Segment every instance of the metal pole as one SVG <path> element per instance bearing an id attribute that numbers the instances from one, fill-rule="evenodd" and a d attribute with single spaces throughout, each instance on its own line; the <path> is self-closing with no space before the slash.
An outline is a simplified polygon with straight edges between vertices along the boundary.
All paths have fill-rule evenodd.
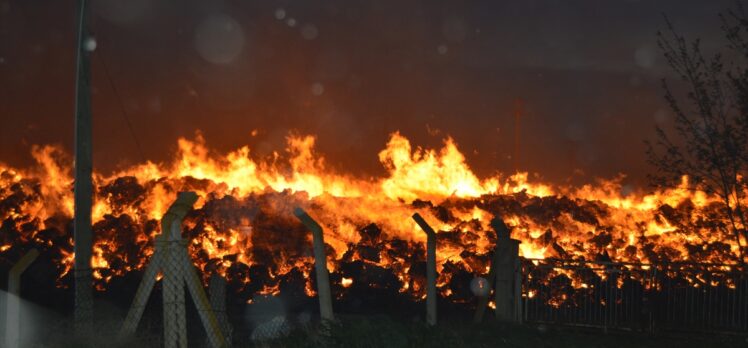
<path id="1" fill-rule="evenodd" d="M 426 319 L 428 324 L 432 326 L 436 325 L 437 319 L 437 302 L 436 281 L 437 277 L 436 266 L 436 237 L 435 232 L 421 216 L 416 212 L 412 217 L 416 222 L 424 231 L 427 235 L 427 296 L 426 300 L 427 310 L 427 314 Z"/>
<path id="2" fill-rule="evenodd" d="M 93 194 L 92 173 L 92 136 L 91 119 L 92 115 L 90 85 L 91 80 L 90 71 L 90 45 L 86 44 L 90 37 L 90 9 L 86 0 L 77 0 L 77 17 L 78 21 L 77 36 L 77 53 L 75 101 L 75 155 L 74 212 L 74 243 L 75 259 L 74 266 L 75 288 L 75 305 L 74 312 L 76 333 L 80 335 L 86 335 L 92 332 L 93 316 L 92 278 L 91 267 L 92 242 L 91 211 Z"/>

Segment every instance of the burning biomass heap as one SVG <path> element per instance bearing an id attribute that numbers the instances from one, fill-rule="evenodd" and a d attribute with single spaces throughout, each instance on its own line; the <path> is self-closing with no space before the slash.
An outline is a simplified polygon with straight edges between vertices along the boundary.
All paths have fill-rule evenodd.
<path id="1" fill-rule="evenodd" d="M 199 135 L 194 141 L 179 139 L 179 152 L 170 164 L 145 163 L 108 176 L 94 174 L 96 193 L 93 215 L 95 240 L 93 262 L 96 287 L 103 291 L 112 280 L 144 268 L 153 252 L 153 238 L 159 231 L 158 222 L 179 191 L 195 191 L 201 197 L 184 222 L 193 260 L 207 279 L 213 269 L 226 276 L 241 300 L 250 300 L 254 294 L 273 294 L 284 291 L 286 284 L 297 284 L 309 296 L 313 295 L 311 236 L 292 215 L 294 206 L 303 207 L 324 226 L 334 295 L 342 300 L 347 292 L 379 290 L 419 300 L 425 295 L 425 235 L 409 217 L 417 211 L 437 229 L 438 288 L 441 294 L 456 303 L 471 299 L 469 284 L 473 276 L 486 273 L 496 234 L 488 232 L 491 218 L 499 214 L 513 227 L 512 238 L 521 240 L 520 254 L 527 258 L 553 258 L 575 260 L 650 263 L 681 261 L 732 263 L 738 262 L 738 243 L 726 230 L 717 198 L 679 188 L 660 192 L 623 194 L 618 179 L 579 188 L 564 188 L 527 182 L 527 174 L 479 179 L 471 172 L 453 141 L 448 138 L 440 151 L 412 148 L 408 140 L 395 132 L 379 157 L 389 174 L 384 178 L 364 180 L 326 170 L 323 158 L 314 154 L 314 137 L 288 136 L 288 149 L 265 160 L 253 159 L 247 146 L 222 156 L 210 152 Z M 0 264 L 12 264 L 25 250 L 36 248 L 56 265 L 57 286 L 68 286 L 73 263 L 71 219 L 73 209 L 69 157 L 54 147 L 45 146 L 32 149 L 39 166 L 25 170 L 0 166 Z"/>

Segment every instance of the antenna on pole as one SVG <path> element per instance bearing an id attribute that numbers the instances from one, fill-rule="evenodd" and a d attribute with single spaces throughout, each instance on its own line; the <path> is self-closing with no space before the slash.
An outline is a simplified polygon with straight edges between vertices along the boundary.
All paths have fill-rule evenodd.
<path id="1" fill-rule="evenodd" d="M 90 7 L 87 0 L 77 0 L 76 6 L 77 16 L 77 46 L 75 104 L 75 137 L 74 146 L 75 150 L 74 215 L 74 250 L 75 254 L 74 269 L 75 290 L 74 307 L 74 319 L 76 335 L 82 338 L 88 337 L 93 331 L 93 303 L 91 262 L 92 248 L 92 229 L 91 212 L 93 195 L 92 172 L 92 133 L 91 120 L 92 116 L 91 93 L 90 55 L 95 47 L 95 42 L 90 33 Z"/>

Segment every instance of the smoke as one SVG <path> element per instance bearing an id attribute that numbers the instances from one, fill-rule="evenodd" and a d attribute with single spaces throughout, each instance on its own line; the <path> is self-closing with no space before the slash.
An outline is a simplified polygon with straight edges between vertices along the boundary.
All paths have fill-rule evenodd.
<path id="1" fill-rule="evenodd" d="M 129 25 L 144 18 L 153 11 L 154 1 L 150 0 L 130 0 L 126 1 L 114 0 L 102 0 L 93 2 L 97 14 L 111 22 L 120 25 Z"/>
<path id="2" fill-rule="evenodd" d="M 304 39 L 308 40 L 312 40 L 316 39 L 319 34 L 319 32 L 316 26 L 312 24 L 305 24 L 301 29 L 301 34 Z"/>
<path id="3" fill-rule="evenodd" d="M 634 60 L 637 66 L 647 69 L 654 67 L 656 62 L 656 58 L 659 54 L 656 48 L 651 45 L 644 45 L 636 49 L 634 55 Z"/>
<path id="4" fill-rule="evenodd" d="M 654 112 L 664 106 L 658 81 L 665 64 L 653 42 L 664 11 L 678 26 L 709 43 L 721 42 L 717 12 L 730 4 L 723 0 L 682 5 L 673 1 L 626 3 L 603 6 L 589 0 L 572 7 L 559 3 L 542 8 L 532 2 L 482 2 L 469 6 L 406 3 L 379 4 L 375 12 L 363 3 L 334 1 L 328 7 L 317 4 L 200 2 L 195 4 L 139 0 L 104 0 L 95 2 L 99 56 L 94 62 L 94 162 L 105 173 L 140 159 L 122 115 L 129 119 L 148 159 L 157 162 L 169 159 L 175 138 L 200 130 L 221 149 L 246 144 L 248 130 L 261 128 L 267 135 L 290 127 L 309 134 L 320 115 L 330 111 L 350 115 L 360 127 L 354 145 L 340 147 L 336 139 L 350 134 L 346 126 L 328 125 L 320 142 L 321 152 L 351 172 L 377 174 L 381 169 L 374 156 L 388 133 L 399 130 L 421 143 L 436 142 L 423 131 L 425 124 L 444 130 L 468 150 L 477 149 L 482 154 L 467 158 L 479 174 L 513 171 L 512 161 L 505 160 L 513 148 L 512 102 L 519 97 L 526 101 L 528 113 L 522 119 L 521 168 L 561 183 L 575 169 L 568 160 L 576 145 L 565 138 L 567 120 L 580 118 L 588 125 L 587 144 L 614 161 L 595 161 L 591 168 L 579 168 L 593 176 L 612 176 L 624 169 L 633 178 L 642 178 L 646 169 L 642 140 L 652 133 Z M 2 106 L 3 127 L 0 131 L 0 160 L 19 167 L 29 163 L 28 148 L 31 144 L 59 144 L 72 149 L 72 103 L 72 13 L 63 2 L 0 2 L 0 19 L 10 36 L 0 44 L 0 95 L 10 96 Z M 596 115 L 612 110 L 620 114 L 623 124 L 595 120 Z M 103 58 L 119 95 L 111 91 L 97 59 Z M 499 127 L 505 131 L 500 135 L 487 131 Z"/>
<path id="5" fill-rule="evenodd" d="M 465 40 L 468 30 L 468 26 L 465 22 L 463 18 L 452 16 L 444 20 L 442 26 L 442 32 L 444 37 L 448 42 L 453 43 L 459 43 Z"/>

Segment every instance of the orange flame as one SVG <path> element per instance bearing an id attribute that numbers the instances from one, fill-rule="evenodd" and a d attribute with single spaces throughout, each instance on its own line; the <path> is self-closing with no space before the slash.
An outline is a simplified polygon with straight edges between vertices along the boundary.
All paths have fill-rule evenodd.
<path id="1" fill-rule="evenodd" d="M 673 261 L 729 262 L 738 255 L 738 243 L 713 225 L 703 224 L 705 218 L 713 219 L 719 200 L 702 192 L 687 190 L 687 177 L 679 188 L 654 192 L 622 193 L 621 177 L 576 188 L 529 182 L 527 173 L 480 178 L 471 171 L 453 139 L 447 137 L 441 150 L 413 148 L 409 140 L 395 132 L 378 157 L 389 174 L 382 178 L 364 179 L 327 170 L 324 159 L 314 151 L 315 137 L 288 135 L 286 153 L 275 152 L 267 159 L 252 158 L 248 145 L 221 156 L 209 150 L 199 133 L 194 140 L 178 139 L 178 151 L 171 163 L 143 163 L 109 175 L 93 174 L 97 192 L 92 213 L 95 227 L 103 228 L 111 219 L 128 217 L 120 222 L 132 227 L 128 236 L 114 226 L 106 235 L 96 237 L 92 262 L 95 278 L 102 285 L 119 273 L 143 268 L 147 257 L 152 254 L 153 222 L 160 219 L 179 190 L 194 190 L 201 197 L 195 208 L 206 210 L 207 217 L 198 223 L 188 218 L 185 229 L 191 232 L 190 251 L 198 267 L 207 268 L 207 263 L 223 274 L 238 263 L 249 268 L 257 262 L 255 233 L 267 233 L 242 209 L 250 200 L 289 221 L 292 206 L 303 205 L 325 228 L 325 240 L 334 252 L 327 266 L 333 272 L 352 245 L 362 243 L 361 228 L 373 222 L 383 231 L 382 241 L 398 239 L 415 245 L 425 243 L 425 235 L 409 217 L 416 210 L 449 240 L 438 243 L 437 262 L 440 273 L 446 263 L 459 264 L 471 272 L 485 274 L 488 264 L 465 258 L 465 250 L 484 256 L 494 245 L 492 233 L 486 233 L 493 215 L 501 215 L 513 228 L 512 237 L 521 240 L 520 255 L 530 258 L 562 257 L 592 260 L 603 253 L 613 260 L 648 263 L 661 256 Z M 12 221 L 19 235 L 3 238 L 8 244 L 0 245 L 0 254 L 11 248 L 12 243 L 52 243 L 35 237 L 58 217 L 71 218 L 73 211 L 71 169 L 63 152 L 52 146 L 35 146 L 31 151 L 39 166 L 26 170 L 0 165 L 0 203 L 20 196 L 18 204 L 0 206 L 0 219 Z M 272 257 L 275 264 L 270 278 L 301 268 L 307 281 L 306 294 L 315 293 L 308 280 L 313 259 L 302 251 L 278 250 Z M 405 259 L 383 253 L 376 262 L 354 253 L 353 258 L 397 271 L 402 290 L 422 297 L 424 287 L 408 273 L 410 265 Z M 70 273 L 73 260 L 71 239 L 60 250 L 60 278 Z M 125 243 L 137 249 L 123 258 L 127 265 L 114 272 L 108 270 Z M 219 201 L 225 199 L 241 212 L 238 217 L 222 211 Z M 278 283 L 266 285 L 259 293 L 272 294 L 279 292 Z M 415 200 L 430 201 L 435 208 L 413 204 Z M 344 277 L 341 285 L 348 288 L 354 280 Z M 450 278 L 441 275 L 439 285 L 447 284 Z M 244 273 L 242 281 L 250 283 L 249 275 Z M 298 242 L 309 246 L 310 238 Z"/>

